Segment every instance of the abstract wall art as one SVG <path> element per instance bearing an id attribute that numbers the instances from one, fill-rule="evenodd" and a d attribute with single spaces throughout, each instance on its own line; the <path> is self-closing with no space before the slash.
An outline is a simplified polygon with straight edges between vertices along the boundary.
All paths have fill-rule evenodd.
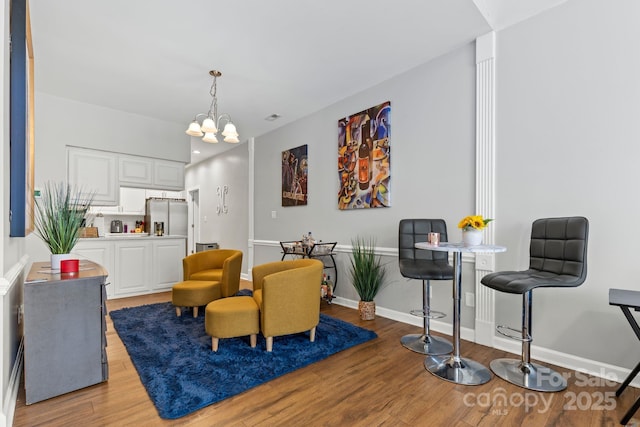
<path id="1" fill-rule="evenodd" d="M 282 206 L 294 206 L 307 205 L 308 194 L 307 190 L 308 168 L 307 145 L 303 145 L 282 152 Z"/>
<path id="2" fill-rule="evenodd" d="M 389 101 L 344 118 L 338 120 L 338 170 L 340 186 L 338 193 L 338 208 L 342 210 L 354 209 L 387 207 L 391 206 L 390 192 L 390 123 L 391 103 Z"/>

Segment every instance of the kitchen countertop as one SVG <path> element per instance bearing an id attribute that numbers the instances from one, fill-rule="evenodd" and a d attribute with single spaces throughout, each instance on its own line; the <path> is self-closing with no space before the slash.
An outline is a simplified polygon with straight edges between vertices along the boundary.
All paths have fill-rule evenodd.
<path id="1" fill-rule="evenodd" d="M 176 236 L 168 235 L 160 236 L 150 235 L 146 233 L 108 233 L 108 236 L 102 236 L 95 238 L 80 238 L 79 241 L 99 241 L 132 240 L 137 240 L 141 239 L 144 240 L 167 239 L 186 239 L 186 236 L 174 235 Z"/>

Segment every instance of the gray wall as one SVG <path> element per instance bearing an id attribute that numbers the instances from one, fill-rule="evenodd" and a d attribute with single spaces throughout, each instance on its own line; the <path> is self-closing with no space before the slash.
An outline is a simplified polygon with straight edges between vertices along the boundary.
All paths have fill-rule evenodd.
<path id="1" fill-rule="evenodd" d="M 391 273 L 390 282 L 376 299 L 377 305 L 404 313 L 421 305 L 421 281 L 408 281 L 400 276 L 397 267 L 397 237 L 399 220 L 403 218 L 444 218 L 449 226 L 450 240 L 460 240 L 461 235 L 456 226 L 461 218 L 472 213 L 474 208 L 475 149 L 475 45 L 469 44 L 381 84 L 326 108 L 312 115 L 255 139 L 255 239 L 266 241 L 295 240 L 311 230 L 315 238 L 348 246 L 356 236 L 375 237 Z M 337 121 L 342 118 L 388 100 L 391 101 L 391 208 L 340 211 L 337 207 L 339 184 L 337 168 Z M 308 187 L 309 201 L 307 206 L 281 207 L 281 152 L 308 143 L 309 170 Z M 336 294 L 357 301 L 357 296 L 348 281 L 346 270 L 350 255 L 346 252 L 337 257 L 341 268 Z M 434 283 L 434 307 L 445 312 L 451 311 L 451 282 Z M 279 247 L 256 245 L 254 265 L 280 259 Z M 463 326 L 473 327 L 473 313 L 470 308 L 463 317 Z M 272 220 L 272 211 L 276 211 L 278 217 Z M 470 281 L 464 287 L 469 290 L 472 285 Z M 466 277 L 472 278 L 470 269 Z"/>
<path id="2" fill-rule="evenodd" d="M 498 269 L 526 267 L 530 224 L 534 218 L 550 216 L 583 215 L 590 219 L 589 270 L 587 281 L 577 289 L 553 289 L 534 291 L 534 344 L 620 366 L 632 367 L 637 361 L 638 343 L 618 308 L 608 306 L 608 288 L 640 289 L 637 280 L 639 269 L 634 241 L 626 233 L 635 228 L 634 220 L 640 208 L 637 186 L 637 161 L 640 156 L 640 60 L 637 43 L 640 38 L 640 1 L 572 0 L 535 18 L 498 33 L 497 88 L 497 202 L 496 241 L 509 247 L 508 252 L 496 258 Z M 519 323 L 520 299 L 513 296 L 497 295 L 497 323 Z"/>
<path id="3" fill-rule="evenodd" d="M 590 218 L 589 276 L 585 284 L 575 289 L 547 289 L 534 292 L 534 345 L 548 350 L 630 369 L 637 361 L 637 341 L 618 308 L 608 306 L 609 287 L 637 289 L 638 266 L 632 240 L 626 234 L 639 210 L 635 183 L 639 145 L 640 63 L 636 43 L 640 38 L 640 3 L 634 1 L 570 0 L 563 5 L 497 33 L 496 190 L 495 241 L 508 247 L 507 253 L 496 255 L 497 269 L 525 269 L 528 264 L 528 247 L 531 222 L 538 217 L 580 215 Z M 348 245 L 355 235 L 374 236 L 392 271 L 391 283 L 376 299 L 378 306 L 401 312 L 412 308 L 420 298 L 419 283 L 408 283 L 398 275 L 394 256 L 398 220 L 411 217 L 441 217 L 447 221 L 452 241 L 460 238 L 457 221 L 474 210 L 475 173 L 474 166 L 475 87 L 474 46 L 469 45 L 255 140 L 255 239 L 264 243 L 256 246 L 254 264 L 280 259 L 279 248 L 269 243 L 296 238 L 311 230 L 316 238 Z M 342 117 L 389 99 L 392 103 L 392 208 L 340 212 L 335 205 L 339 182 L 336 171 L 336 121 Z M 309 145 L 309 206 L 284 208 L 280 206 L 280 152 L 305 143 Z M 496 294 L 496 323 L 520 326 L 521 299 L 517 296 Z M 435 286 L 433 306 L 444 311 L 451 305 L 450 286 Z M 336 293 L 346 298 L 357 299 L 344 274 Z M 473 328 L 473 309 L 463 308 L 463 327 Z M 348 252 L 338 256 L 343 274 L 347 269 Z M 462 278 L 471 278 L 472 266 L 465 264 Z M 474 291 L 467 279 L 463 291 Z M 275 209 L 278 218 L 270 218 Z"/>
<path id="4" fill-rule="evenodd" d="M 199 189 L 200 213 L 200 235 L 197 241 L 205 243 L 214 242 L 218 243 L 221 248 L 231 248 L 244 251 L 242 272 L 246 273 L 248 269 L 248 218 L 249 188 L 248 181 L 249 159 L 248 144 L 244 143 L 215 157 L 188 167 L 185 176 L 185 187 L 187 191 L 195 188 Z M 226 185 L 230 188 L 226 197 L 227 213 L 217 213 L 218 200 L 217 189 Z"/>

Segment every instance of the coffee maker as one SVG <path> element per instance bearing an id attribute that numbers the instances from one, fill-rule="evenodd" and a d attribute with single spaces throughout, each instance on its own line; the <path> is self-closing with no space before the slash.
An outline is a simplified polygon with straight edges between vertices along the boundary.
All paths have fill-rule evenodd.
<path id="1" fill-rule="evenodd" d="M 123 224 L 121 220 L 114 220 L 112 221 L 111 222 L 111 228 L 110 226 L 111 233 L 122 233 L 123 231 Z"/>
<path id="2" fill-rule="evenodd" d="M 164 234 L 164 222 L 154 222 L 154 228 L 156 237 L 157 236 L 163 236 Z"/>

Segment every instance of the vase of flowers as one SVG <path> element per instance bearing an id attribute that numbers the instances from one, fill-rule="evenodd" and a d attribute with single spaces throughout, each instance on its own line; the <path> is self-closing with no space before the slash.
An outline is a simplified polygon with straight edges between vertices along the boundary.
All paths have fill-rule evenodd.
<path id="1" fill-rule="evenodd" d="M 473 216 L 468 216 L 462 219 L 458 224 L 458 228 L 462 229 L 462 235 L 464 246 L 476 246 L 482 243 L 483 236 L 482 232 L 487 225 L 493 219 L 485 219 L 480 215 L 475 215 Z"/>

